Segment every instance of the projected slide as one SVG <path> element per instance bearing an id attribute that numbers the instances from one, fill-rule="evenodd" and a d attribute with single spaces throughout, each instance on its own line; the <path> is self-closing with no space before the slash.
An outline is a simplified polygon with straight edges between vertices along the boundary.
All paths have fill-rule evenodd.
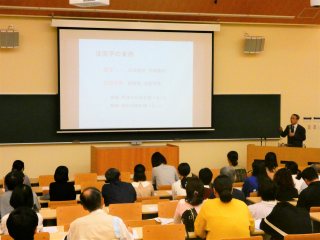
<path id="1" fill-rule="evenodd" d="M 79 39 L 79 128 L 103 128 L 107 126 L 111 128 L 153 128 L 192 127 L 193 121 L 193 41 L 160 41 L 126 40 Z"/>

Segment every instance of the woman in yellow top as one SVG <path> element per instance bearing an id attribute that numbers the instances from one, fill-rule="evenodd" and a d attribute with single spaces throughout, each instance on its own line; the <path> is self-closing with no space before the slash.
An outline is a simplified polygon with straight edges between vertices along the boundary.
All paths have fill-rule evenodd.
<path id="1" fill-rule="evenodd" d="M 254 228 L 254 221 L 246 204 L 239 200 L 232 198 L 232 182 L 227 176 L 221 175 L 214 180 L 214 193 L 216 197 L 215 199 L 209 199 L 204 202 L 198 215 L 195 221 L 195 233 L 200 237 L 209 240 L 218 240 L 227 238 L 242 237 L 250 237 L 250 231 L 253 232 Z"/>

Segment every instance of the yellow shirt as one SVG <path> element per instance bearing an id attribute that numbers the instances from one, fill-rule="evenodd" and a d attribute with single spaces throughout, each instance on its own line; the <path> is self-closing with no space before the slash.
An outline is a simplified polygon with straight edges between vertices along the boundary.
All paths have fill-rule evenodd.
<path id="1" fill-rule="evenodd" d="M 241 201 L 236 199 L 232 199 L 229 203 L 224 203 L 218 198 L 213 199 L 209 199 L 204 202 L 202 207 L 195 221 L 195 233 L 202 238 L 206 237 L 207 240 L 218 240 L 226 238 L 243 237 L 250 237 L 250 230 L 253 231 L 254 229 L 254 221 L 252 217 L 248 208 L 245 203 Z"/>

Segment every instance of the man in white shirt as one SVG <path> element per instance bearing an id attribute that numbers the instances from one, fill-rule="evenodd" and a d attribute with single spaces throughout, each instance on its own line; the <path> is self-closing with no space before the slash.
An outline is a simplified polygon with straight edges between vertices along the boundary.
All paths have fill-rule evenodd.
<path id="1" fill-rule="evenodd" d="M 80 199 L 84 209 L 89 211 L 90 213 L 83 217 L 77 219 L 71 223 L 69 231 L 67 236 L 67 240 L 93 240 L 91 239 L 100 240 L 111 240 L 115 239 L 126 240 L 133 240 L 133 236 L 128 230 L 123 222 L 120 218 L 107 214 L 102 208 L 103 204 L 101 192 L 97 188 L 89 187 L 84 190 L 81 194 Z"/>

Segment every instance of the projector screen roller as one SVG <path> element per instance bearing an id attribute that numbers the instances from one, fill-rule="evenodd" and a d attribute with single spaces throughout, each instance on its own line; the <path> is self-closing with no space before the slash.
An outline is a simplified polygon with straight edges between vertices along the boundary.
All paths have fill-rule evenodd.
<path id="1" fill-rule="evenodd" d="M 59 28 L 59 57 L 60 131 L 98 131 L 102 130 L 111 131 L 131 131 L 191 130 L 205 130 L 212 129 L 212 110 L 213 56 L 213 32 L 135 30 L 87 29 Z"/>

